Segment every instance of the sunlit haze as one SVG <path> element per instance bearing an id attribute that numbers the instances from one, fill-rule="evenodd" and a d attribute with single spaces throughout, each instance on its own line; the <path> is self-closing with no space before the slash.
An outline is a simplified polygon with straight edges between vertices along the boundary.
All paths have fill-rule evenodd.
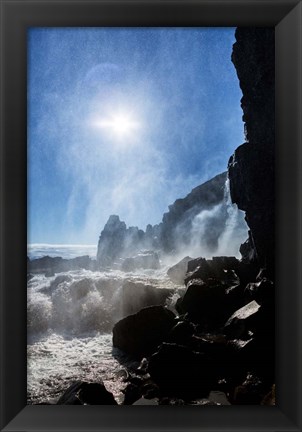
<path id="1" fill-rule="evenodd" d="M 127 225 L 145 229 L 148 223 L 153 225 L 160 222 L 163 214 L 176 199 L 185 196 L 196 186 L 226 170 L 229 156 L 243 141 L 242 112 L 240 106 L 241 90 L 231 58 L 234 28 L 31 28 L 28 33 L 28 243 L 96 244 L 100 233 L 111 214 L 118 214 Z"/>

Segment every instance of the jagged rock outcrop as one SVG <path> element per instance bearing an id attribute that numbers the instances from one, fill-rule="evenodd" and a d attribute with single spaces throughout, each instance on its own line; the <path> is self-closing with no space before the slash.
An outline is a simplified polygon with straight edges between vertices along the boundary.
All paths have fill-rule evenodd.
<path id="1" fill-rule="evenodd" d="M 163 215 L 161 230 L 161 246 L 164 252 L 170 252 L 178 251 L 192 245 L 195 241 L 196 245 L 202 246 L 210 251 L 214 251 L 218 246 L 218 240 L 225 227 L 228 214 L 225 199 L 225 186 L 227 178 L 227 173 L 225 172 L 216 176 L 210 180 L 195 188 L 183 199 L 177 199 L 173 204 L 169 206 L 169 211 Z M 198 217 L 202 211 L 215 210 L 202 220 L 198 221 Z M 203 232 L 199 233 L 198 226 L 203 228 Z"/>
<path id="2" fill-rule="evenodd" d="M 131 253 L 134 248 L 134 245 L 138 243 L 143 236 L 143 232 L 137 228 L 131 227 L 127 229 L 125 222 L 121 221 L 117 215 L 111 215 L 108 220 L 100 236 L 98 244 L 97 257 L 98 265 L 102 267 L 111 266 L 119 258 L 124 254 Z"/>
<path id="3" fill-rule="evenodd" d="M 201 250 L 214 253 L 219 245 L 219 240 L 226 229 L 229 213 L 230 202 L 228 200 L 228 190 L 226 189 L 227 173 L 225 172 L 195 188 L 185 197 L 177 200 L 169 207 L 169 211 L 163 215 L 162 223 L 154 226 L 147 225 L 145 232 L 135 227 L 129 227 L 115 215 L 110 216 L 99 238 L 97 257 L 98 267 L 104 267 L 118 265 L 120 258 L 130 258 L 144 250 L 161 251 L 176 254 L 192 251 L 196 254 L 201 254 Z M 236 216 L 236 221 L 232 220 L 232 229 L 236 234 L 247 231 L 243 213 Z"/>
<path id="4" fill-rule="evenodd" d="M 232 201 L 237 204 L 240 209 L 245 211 L 247 223 L 250 229 L 249 242 L 242 248 L 246 257 L 256 258 L 261 266 L 267 268 L 270 273 L 270 277 L 273 277 L 274 262 L 274 203 L 275 199 L 274 184 L 274 156 L 275 134 L 275 75 L 274 71 L 275 63 L 274 57 L 275 51 L 274 28 L 237 28 L 235 35 L 236 41 L 233 47 L 232 60 L 235 66 L 243 96 L 241 100 L 241 104 L 243 111 L 243 120 L 245 124 L 246 142 L 236 149 L 229 162 L 228 171 L 230 182 L 230 190 Z"/>

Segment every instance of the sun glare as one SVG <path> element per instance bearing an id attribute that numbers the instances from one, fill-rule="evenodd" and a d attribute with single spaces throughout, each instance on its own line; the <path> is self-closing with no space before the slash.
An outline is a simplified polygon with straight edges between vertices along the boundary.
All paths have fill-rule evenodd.
<path id="1" fill-rule="evenodd" d="M 107 130 L 113 133 L 116 137 L 121 138 L 125 137 L 139 128 L 139 123 L 135 121 L 129 116 L 121 114 L 105 119 L 100 119 L 94 122 L 95 126 L 99 128 Z"/>

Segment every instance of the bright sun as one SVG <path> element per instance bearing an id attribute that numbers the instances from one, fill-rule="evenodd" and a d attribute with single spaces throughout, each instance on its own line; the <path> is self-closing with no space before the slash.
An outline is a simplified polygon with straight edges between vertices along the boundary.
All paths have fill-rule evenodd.
<path id="1" fill-rule="evenodd" d="M 129 116 L 123 114 L 119 114 L 105 119 L 99 119 L 94 122 L 95 126 L 102 129 L 107 129 L 108 131 L 113 133 L 116 137 L 121 138 L 125 137 L 129 135 L 137 129 L 139 128 L 139 123 L 135 121 Z"/>

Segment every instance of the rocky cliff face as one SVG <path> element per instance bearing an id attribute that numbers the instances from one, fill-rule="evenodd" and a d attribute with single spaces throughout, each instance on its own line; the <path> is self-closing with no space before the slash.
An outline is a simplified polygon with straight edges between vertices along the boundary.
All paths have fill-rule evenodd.
<path id="1" fill-rule="evenodd" d="M 198 235 L 198 221 L 196 220 L 202 211 L 209 211 L 224 201 L 225 185 L 227 178 L 227 173 L 225 172 L 216 176 L 212 179 L 193 189 L 185 198 L 176 200 L 173 204 L 169 206 L 169 211 L 163 215 L 161 231 L 161 243 L 162 247 L 165 252 L 177 251 L 177 249 L 189 246 L 196 235 Z M 203 244 L 204 248 L 214 251 L 218 245 L 218 239 L 225 226 L 227 215 L 226 205 L 222 205 L 210 214 L 204 221 L 200 221 L 200 225 L 204 223 L 204 235 L 200 235 L 198 240 Z"/>
<path id="2" fill-rule="evenodd" d="M 177 200 L 169 207 L 169 211 L 163 215 L 162 223 L 154 226 L 147 225 L 145 232 L 135 227 L 127 228 L 125 222 L 120 221 L 117 215 L 111 215 L 99 238 L 97 258 L 98 264 L 102 267 L 111 266 L 121 258 L 133 256 L 143 250 L 155 250 L 170 254 L 184 254 L 191 253 L 196 256 L 202 252 L 213 253 L 218 252 L 219 241 L 226 230 L 228 222 L 232 217 L 232 230 L 237 231 L 243 239 L 247 228 L 242 214 L 229 215 L 230 205 L 228 198 L 228 191 L 226 187 L 227 173 L 225 172 L 216 176 L 212 179 L 195 188 L 185 197 Z"/>
<path id="3" fill-rule="evenodd" d="M 274 207 L 275 198 L 274 183 L 274 156 L 275 134 L 275 101 L 274 96 L 275 92 L 274 57 L 274 28 L 237 28 L 235 35 L 237 40 L 233 47 L 232 60 L 235 66 L 243 95 L 241 102 L 245 127 L 246 142 L 236 149 L 229 162 L 228 171 L 230 182 L 230 190 L 232 201 L 237 204 L 240 209 L 245 211 L 247 223 L 250 229 L 249 240 L 241 249 L 245 259 L 255 258 L 261 267 L 266 267 L 273 278 L 274 263 Z"/>

